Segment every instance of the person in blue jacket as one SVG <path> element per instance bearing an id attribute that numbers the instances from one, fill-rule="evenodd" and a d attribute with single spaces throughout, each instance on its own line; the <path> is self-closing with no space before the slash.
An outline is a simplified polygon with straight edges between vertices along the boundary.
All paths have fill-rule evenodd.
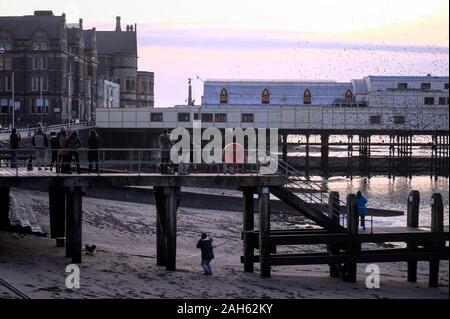
<path id="1" fill-rule="evenodd" d="M 361 227 L 365 230 L 365 217 L 367 214 L 367 210 L 368 212 L 366 205 L 368 201 L 367 200 L 362 194 L 360 190 L 359 192 L 358 190 L 357 195 L 358 214 L 360 218 L 360 223 Z"/>

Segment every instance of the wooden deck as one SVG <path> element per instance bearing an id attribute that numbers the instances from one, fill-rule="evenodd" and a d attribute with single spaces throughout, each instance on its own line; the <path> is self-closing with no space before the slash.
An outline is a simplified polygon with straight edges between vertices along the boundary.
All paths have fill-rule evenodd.
<path id="1" fill-rule="evenodd" d="M 38 170 L 28 171 L 24 168 L 17 169 L 5 168 L 0 168 L 0 186 L 17 186 L 35 184 L 39 184 L 44 186 L 54 185 L 58 185 L 70 187 L 74 186 L 89 187 L 111 187 L 134 186 L 158 186 L 191 187 L 215 187 L 237 189 L 240 187 L 257 187 L 280 186 L 286 184 L 286 178 L 282 176 L 270 175 L 244 174 L 222 174 L 196 173 L 188 175 L 176 175 L 153 173 L 119 173 L 115 172 L 96 174 L 57 174 L 53 171 Z"/>

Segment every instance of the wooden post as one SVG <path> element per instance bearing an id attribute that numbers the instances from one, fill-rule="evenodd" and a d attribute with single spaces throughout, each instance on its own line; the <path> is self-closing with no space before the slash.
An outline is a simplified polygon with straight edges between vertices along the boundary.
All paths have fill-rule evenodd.
<path id="1" fill-rule="evenodd" d="M 444 214 L 442 198 L 441 194 L 435 192 L 432 196 L 432 201 L 431 232 L 443 232 L 444 229 L 443 224 L 444 218 Z M 429 262 L 429 287 L 438 287 L 439 273 L 439 259 L 434 259 Z M 433 248 L 437 250 L 442 249 L 445 243 L 436 243 L 438 244 L 433 244 Z"/>
<path id="2" fill-rule="evenodd" d="M 288 137 L 287 133 L 283 133 L 283 137 L 282 152 L 282 157 L 284 162 L 287 163 L 287 135 Z"/>
<path id="3" fill-rule="evenodd" d="M 176 217 L 178 205 L 177 200 L 177 191 L 176 187 L 167 187 L 166 190 L 167 197 L 166 198 L 166 270 L 172 271 L 176 271 L 176 250 L 177 228 L 177 224 Z"/>
<path id="4" fill-rule="evenodd" d="M 0 187 L 0 229 L 7 229 L 10 225 L 9 215 L 10 203 L 10 187 Z"/>
<path id="5" fill-rule="evenodd" d="M 56 239 L 56 247 L 64 247 L 65 233 L 65 224 L 66 202 L 66 196 L 64 188 L 53 186 L 49 186 L 49 199 L 50 221 L 50 228 L 51 238 Z"/>
<path id="6" fill-rule="evenodd" d="M 259 194 L 259 218 L 260 234 L 259 232 L 260 261 L 261 277 L 265 277 L 269 278 L 271 276 L 270 255 L 271 251 L 270 234 L 270 221 L 269 192 L 269 187 L 262 187 Z"/>
<path id="7" fill-rule="evenodd" d="M 72 263 L 81 263 L 82 259 L 82 192 L 81 187 L 74 187 L 73 192 L 73 201 L 72 222 L 73 226 L 72 233 L 72 237 L 71 241 L 72 247 L 71 251 L 72 253 Z"/>
<path id="8" fill-rule="evenodd" d="M 165 240 L 166 222 L 166 196 L 162 187 L 154 187 L 153 193 L 155 202 L 156 212 L 156 222 L 157 230 L 156 234 L 157 254 L 157 266 L 166 266 L 166 244 Z"/>
<path id="9" fill-rule="evenodd" d="M 410 192 L 408 197 L 407 214 L 407 227 L 418 228 L 419 226 L 419 215 L 420 193 L 414 190 Z M 409 261 L 408 264 L 408 282 L 417 282 L 417 261 Z M 416 249 L 418 246 L 411 243 L 407 243 L 407 247 L 412 250 Z"/>
<path id="10" fill-rule="evenodd" d="M 66 250 L 66 257 L 71 259 L 72 255 L 72 245 L 74 228 L 73 225 L 73 219 L 72 217 L 74 213 L 73 211 L 74 207 L 74 194 L 73 190 L 71 190 L 67 188 L 66 191 L 66 216 L 65 214 L 66 230 L 65 242 Z"/>
<path id="11" fill-rule="evenodd" d="M 244 272 L 248 272 L 253 273 L 254 271 L 254 261 L 253 263 L 254 255 L 254 246 L 250 239 L 250 232 L 254 231 L 254 188 L 245 188 L 243 191 L 244 206 L 243 209 L 243 244 L 244 266 Z"/>
<path id="12" fill-rule="evenodd" d="M 310 135 L 308 134 L 304 137 L 306 137 L 305 154 L 305 173 L 306 177 L 309 177 L 309 163 L 310 145 L 309 146 Z"/>
<path id="13" fill-rule="evenodd" d="M 329 173 L 329 135 L 327 134 L 322 134 L 321 137 L 321 169 L 326 177 Z"/>
<path id="14" fill-rule="evenodd" d="M 347 197 L 347 212 L 348 224 L 347 226 L 348 234 L 358 234 L 358 209 L 356 195 L 350 193 Z M 356 282 L 357 272 L 357 262 L 345 263 L 345 273 L 344 280 L 350 282 Z M 355 254 L 359 253 L 361 244 L 350 244 L 348 248 L 348 254 Z"/>
<path id="15" fill-rule="evenodd" d="M 339 225 L 340 215 L 339 193 L 334 191 L 330 193 L 328 206 L 329 204 L 329 217 Z M 339 264 L 331 264 L 329 265 L 330 269 L 330 276 L 333 277 L 340 277 L 340 273 L 341 265 Z M 334 245 L 328 245 L 328 250 L 329 254 L 333 255 L 339 252 L 339 248 Z"/>

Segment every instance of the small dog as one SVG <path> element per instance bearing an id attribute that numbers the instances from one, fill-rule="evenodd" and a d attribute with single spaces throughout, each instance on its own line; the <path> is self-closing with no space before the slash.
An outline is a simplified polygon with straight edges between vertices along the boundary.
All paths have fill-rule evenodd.
<path id="1" fill-rule="evenodd" d="M 95 254 L 96 246 L 97 245 L 87 245 L 86 243 L 85 248 L 87 256 L 88 255 L 93 255 Z"/>

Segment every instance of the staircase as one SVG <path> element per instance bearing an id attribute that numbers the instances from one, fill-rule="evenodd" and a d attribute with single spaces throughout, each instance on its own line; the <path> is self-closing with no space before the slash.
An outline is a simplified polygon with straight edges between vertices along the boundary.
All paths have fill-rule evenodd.
<path id="1" fill-rule="evenodd" d="M 330 194 L 323 186 L 304 177 L 300 172 L 284 161 L 280 160 L 279 165 L 278 174 L 287 177 L 289 181 L 285 186 L 270 187 L 271 194 L 275 196 L 288 205 L 300 213 L 313 221 L 318 225 L 331 232 L 346 232 L 346 224 L 345 215 L 341 214 L 340 207 L 347 205 L 341 201 L 335 205 L 329 206 Z"/>

